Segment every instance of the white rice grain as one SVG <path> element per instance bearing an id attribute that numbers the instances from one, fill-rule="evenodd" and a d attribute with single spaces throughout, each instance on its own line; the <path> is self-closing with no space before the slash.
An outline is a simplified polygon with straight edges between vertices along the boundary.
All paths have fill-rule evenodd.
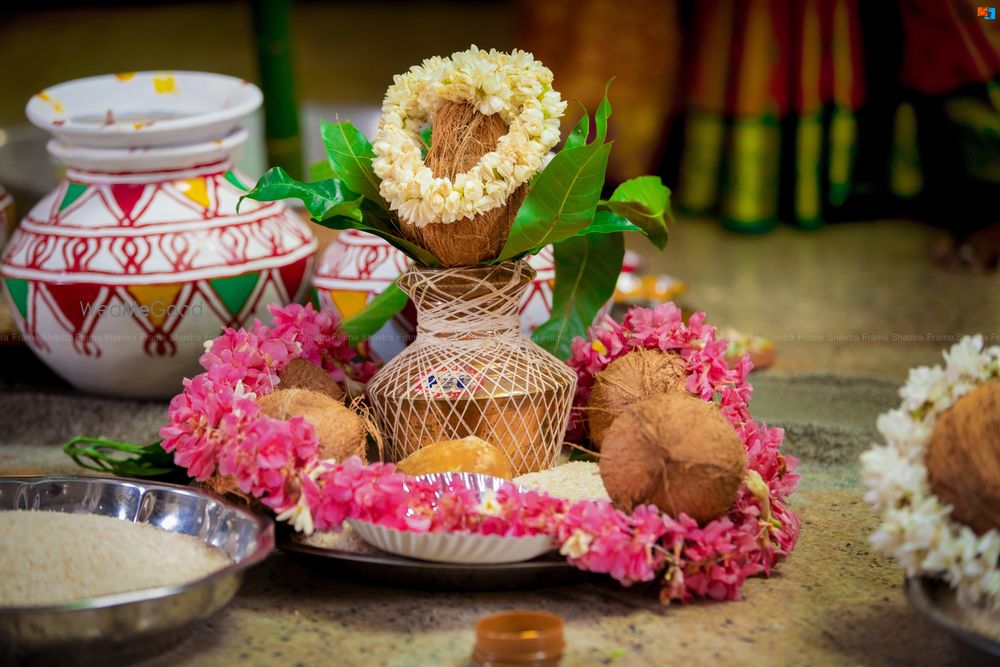
<path id="1" fill-rule="evenodd" d="M 32 606 L 70 603 L 98 596 L 190 582 L 223 568 L 231 562 L 225 553 L 191 536 L 165 531 L 154 526 L 104 516 L 42 511 L 0 511 L 0 606 Z"/>
<path id="2" fill-rule="evenodd" d="M 571 501 L 609 499 L 597 463 L 576 461 L 559 465 L 551 469 L 523 475 L 512 480 L 518 485 L 546 492 L 553 496 Z"/>

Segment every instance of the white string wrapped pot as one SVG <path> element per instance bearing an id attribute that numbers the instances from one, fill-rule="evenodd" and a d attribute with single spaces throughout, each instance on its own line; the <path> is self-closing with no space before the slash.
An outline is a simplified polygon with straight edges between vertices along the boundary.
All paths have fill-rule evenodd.
<path id="1" fill-rule="evenodd" d="M 559 454 L 576 385 L 576 374 L 564 363 L 532 342 L 520 329 L 518 313 L 519 300 L 535 273 L 524 261 L 508 261 L 497 265 L 440 269 L 410 269 L 399 278 L 399 285 L 410 297 L 417 308 L 417 333 L 415 341 L 373 377 L 366 392 L 385 442 L 388 458 L 396 462 L 421 448 L 437 442 L 474 435 L 505 450 L 516 475 L 553 467 Z"/>

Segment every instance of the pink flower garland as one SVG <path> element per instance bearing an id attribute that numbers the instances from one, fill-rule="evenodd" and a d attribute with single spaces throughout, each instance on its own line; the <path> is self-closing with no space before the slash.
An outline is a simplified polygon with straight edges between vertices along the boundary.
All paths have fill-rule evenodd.
<path id="1" fill-rule="evenodd" d="M 676 352 L 684 362 L 689 375 L 685 389 L 707 401 L 718 399 L 722 414 L 730 421 L 746 448 L 747 469 L 757 473 L 766 487 L 755 494 L 743 484 L 732 512 L 701 527 L 686 515 L 666 520 L 668 528 L 662 542 L 668 554 L 667 584 L 662 597 L 683 600 L 705 596 L 717 599 L 739 599 L 740 584 L 750 575 L 769 574 L 774 565 L 794 548 L 800 529 L 800 518 L 787 508 L 786 498 L 797 489 L 799 476 L 793 472 L 799 461 L 780 452 L 784 429 L 767 427 L 752 420 L 748 408 L 753 389 L 747 379 L 752 366 L 747 354 L 731 369 L 725 361 L 727 341 L 715 338 L 715 328 L 705 323 L 705 313 L 694 313 L 685 325 L 680 310 L 671 302 L 650 309 L 632 308 L 620 325 L 609 317 L 591 330 L 589 340 L 575 339 L 569 364 L 577 371 L 578 381 L 575 406 L 585 407 L 596 375 L 614 360 L 638 348 Z M 571 419 L 571 435 L 581 437 L 584 431 L 579 409 Z"/>
<path id="2" fill-rule="evenodd" d="M 746 380 L 751 365 L 746 357 L 732 370 L 724 363 L 725 341 L 717 341 L 699 312 L 684 325 L 675 306 L 667 304 L 651 310 L 632 309 L 621 326 L 609 320 L 591 332 L 591 341 L 575 340 L 571 362 L 580 377 L 577 404 L 585 402 L 595 374 L 617 357 L 640 347 L 677 351 L 689 369 L 688 389 L 708 401 L 718 396 L 723 410 L 747 448 L 748 469 L 759 474 L 764 490 L 741 487 L 733 512 L 702 527 L 685 515 L 673 520 L 652 506 L 638 507 L 629 516 L 605 501 L 570 502 L 507 484 L 486 505 L 473 490 L 456 488 L 440 493 L 431 484 L 402 474 L 391 464 L 364 464 L 358 457 L 339 462 L 319 461 L 315 429 L 301 417 L 279 422 L 261 414 L 254 397 L 274 390 L 283 367 L 298 356 L 324 367 L 336 378 L 368 379 L 377 367 L 371 362 L 356 362 L 357 352 L 337 330 L 338 322 L 333 315 L 297 305 L 271 309 L 274 325 L 268 328 L 257 321 L 250 330 L 228 330 L 213 342 L 200 361 L 207 371 L 184 383 L 184 391 L 170 402 L 169 424 L 160 430 L 164 448 L 196 479 L 205 481 L 217 473 L 235 479 L 242 492 L 251 494 L 300 529 L 338 530 L 346 519 L 362 520 L 397 529 L 422 532 L 461 531 L 510 536 L 547 534 L 576 568 L 610 575 L 624 585 L 651 581 L 664 572 L 661 599 L 737 599 L 745 577 L 768 572 L 795 544 L 800 522 L 783 501 L 797 486 L 796 461 L 777 452 L 784 433 L 753 423 L 747 409 L 751 389 Z"/>
<path id="3" fill-rule="evenodd" d="M 304 506 L 309 508 L 316 529 L 337 531 L 345 520 L 356 519 L 399 530 L 422 532 L 468 532 L 506 536 L 551 535 L 571 563 L 582 569 L 610 575 L 625 585 L 640 581 L 652 581 L 663 565 L 665 552 L 657 546 L 658 540 L 670 530 L 670 519 L 651 506 L 638 508 L 630 515 L 613 508 L 608 501 L 580 501 L 572 503 L 536 490 L 523 490 L 511 483 L 505 484 L 496 494 L 494 508 L 485 509 L 477 491 L 465 488 L 451 488 L 438 495 L 434 484 L 399 473 L 392 464 L 364 464 L 356 457 L 341 463 L 319 463 L 318 474 L 302 474 Z M 585 542 L 578 551 L 563 548 L 581 535 Z"/>
<path id="4" fill-rule="evenodd" d="M 293 304 L 283 308 L 269 307 L 273 322 L 271 328 L 256 320 L 250 329 L 228 329 L 212 342 L 199 360 L 205 372 L 184 381 L 183 391 L 172 399 L 168 411 L 169 424 L 160 429 L 163 450 L 174 453 L 174 461 L 198 481 L 206 481 L 217 473 L 234 479 L 242 492 L 251 494 L 278 513 L 294 505 L 298 498 L 297 472 L 316 459 L 318 442 L 314 427 L 302 418 L 281 421 L 262 415 L 255 397 L 274 391 L 280 373 L 293 358 L 301 357 L 324 368 L 336 379 L 343 380 L 349 374 L 354 379 L 365 382 L 378 367 L 371 361 L 356 361 L 359 352 L 339 330 L 339 321 L 333 313 L 315 310 L 310 306 Z"/>

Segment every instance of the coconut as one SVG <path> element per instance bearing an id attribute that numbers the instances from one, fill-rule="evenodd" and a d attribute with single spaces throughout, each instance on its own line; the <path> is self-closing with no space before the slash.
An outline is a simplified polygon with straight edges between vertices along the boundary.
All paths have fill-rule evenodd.
<path id="1" fill-rule="evenodd" d="M 237 498 L 247 504 L 251 504 L 254 500 L 253 496 L 242 491 L 239 486 L 239 482 L 237 478 L 232 476 L 220 474 L 217 470 L 213 475 L 198 485 L 220 496 L 227 496 L 233 498 Z"/>
<path id="2" fill-rule="evenodd" d="M 401 227 L 404 236 L 432 253 L 447 267 L 476 265 L 497 256 L 505 244 L 515 217 L 527 193 L 527 184 L 523 184 L 513 192 L 504 204 L 485 213 L 450 223 L 432 223 L 420 228 L 404 222 Z M 483 155 L 496 149 L 498 140 L 509 131 L 507 123 L 497 114 L 483 115 L 472 104 L 457 102 L 445 102 L 433 116 L 431 143 L 424 161 L 436 176 L 454 179 L 456 175 L 473 167 Z"/>
<path id="3" fill-rule="evenodd" d="M 617 416 L 637 400 L 656 394 L 683 391 L 687 377 L 687 372 L 680 357 L 672 352 L 641 349 L 630 352 L 613 361 L 603 370 L 596 374 L 586 413 L 590 440 L 597 448 L 603 448 L 603 441 L 609 428 Z"/>
<path id="4" fill-rule="evenodd" d="M 366 441 L 365 432 L 362 420 L 356 413 L 337 400 L 319 392 L 306 389 L 281 389 L 256 399 L 263 413 L 275 419 L 286 420 L 295 416 L 303 417 L 315 427 L 319 442 L 319 454 L 321 458 L 341 461 L 355 455 L 365 459 Z"/>
<path id="5" fill-rule="evenodd" d="M 346 393 L 330 376 L 325 370 L 301 358 L 296 358 L 289 362 L 279 375 L 280 389 L 305 389 L 324 394 L 336 400 L 343 402 Z"/>
<path id="6" fill-rule="evenodd" d="M 627 408 L 612 424 L 606 435 L 601 453 L 600 472 L 609 495 L 616 506 L 627 511 L 643 504 L 653 504 L 669 515 L 676 517 L 683 513 L 703 524 L 728 512 L 733 504 L 745 472 L 745 450 L 738 436 L 716 405 L 685 393 L 675 392 L 654 395 L 636 402 Z"/>
<path id="7" fill-rule="evenodd" d="M 981 384 L 958 400 L 947 410 L 938 416 L 933 430 L 926 461 L 930 486 L 941 502 L 952 506 L 952 517 L 981 534 L 995 528 L 1000 529 L 1000 380 L 993 379 Z"/>

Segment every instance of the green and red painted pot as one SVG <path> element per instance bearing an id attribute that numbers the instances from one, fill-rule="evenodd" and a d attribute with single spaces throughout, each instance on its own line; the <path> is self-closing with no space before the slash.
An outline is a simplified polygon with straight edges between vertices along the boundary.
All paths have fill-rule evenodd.
<path id="1" fill-rule="evenodd" d="M 95 393 L 148 398 L 168 397 L 180 391 L 182 378 L 197 373 L 204 344 L 227 326 L 237 327 L 267 315 L 266 305 L 300 300 L 308 288 L 316 242 L 306 223 L 279 203 L 238 202 L 246 190 L 245 179 L 233 169 L 231 155 L 248 137 L 238 123 L 260 104 L 260 92 L 249 83 L 227 77 L 195 73 L 129 73 L 63 84 L 38 95 L 27 105 L 30 120 L 55 134 L 48 151 L 67 167 L 65 179 L 27 214 L 3 252 L 0 272 L 21 333 L 34 352 L 56 372 L 78 388 Z M 105 119 L 95 131 L 93 117 Z"/>

